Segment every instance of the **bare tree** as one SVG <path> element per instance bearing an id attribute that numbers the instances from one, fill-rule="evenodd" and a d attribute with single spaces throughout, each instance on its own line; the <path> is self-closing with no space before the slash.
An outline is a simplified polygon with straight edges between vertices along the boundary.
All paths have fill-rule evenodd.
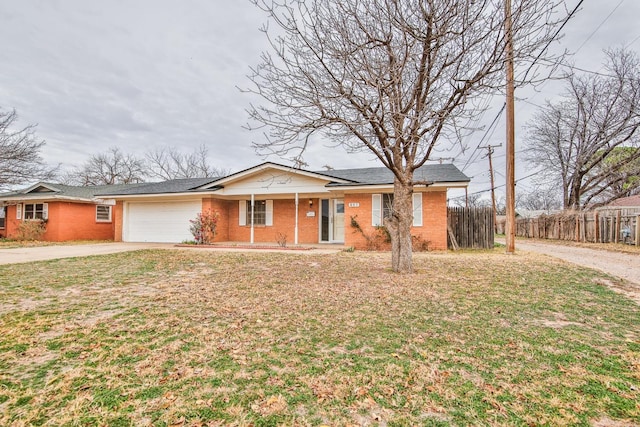
<path id="1" fill-rule="evenodd" d="M 31 181 L 38 180 L 48 180 L 55 176 L 57 168 L 47 167 L 39 152 L 46 142 L 35 137 L 35 126 L 31 125 L 21 129 L 14 129 L 15 123 L 18 117 L 15 110 L 4 112 L 0 110 L 0 189 L 5 189 Z"/>
<path id="2" fill-rule="evenodd" d="M 625 50 L 607 50 L 608 61 L 603 74 L 571 75 L 567 77 L 567 90 L 559 102 L 547 102 L 528 124 L 527 137 L 529 160 L 546 171 L 549 177 L 561 183 L 563 194 L 563 208 L 577 209 L 604 203 L 622 196 L 615 188 L 623 189 L 628 177 L 639 174 L 640 142 L 638 131 L 640 124 L 640 64 L 636 54 Z M 623 157 L 617 154 L 622 147 L 630 148 Z"/>
<path id="3" fill-rule="evenodd" d="M 517 198 L 516 203 L 517 207 L 523 209 L 535 211 L 543 210 L 548 211 L 556 210 L 562 208 L 561 198 L 555 188 L 547 186 L 540 186 L 528 191 L 520 191 Z"/>
<path id="4" fill-rule="evenodd" d="M 82 185 L 98 185 L 121 184 L 128 184 L 144 182 L 146 171 L 144 161 L 129 154 L 124 154 L 116 147 L 112 147 L 107 152 L 91 156 L 88 161 L 83 164 L 64 176 L 63 181 L 69 184 Z"/>
<path id="5" fill-rule="evenodd" d="M 250 119 L 265 127 L 266 142 L 254 144 L 258 150 L 300 160 L 314 133 L 320 133 L 350 151 L 370 151 L 394 174 L 393 216 L 385 222 L 392 240 L 392 268 L 399 272 L 412 272 L 411 226 L 412 222 L 412 193 L 415 185 L 430 185 L 413 173 L 429 159 L 436 146 L 459 140 L 465 123 L 480 112 L 480 100 L 503 84 L 506 40 L 503 29 L 503 0 L 340 0 L 251 0 L 267 13 L 276 30 L 264 29 L 273 49 L 261 55 L 261 63 L 253 69 L 251 92 L 261 97 L 266 104 L 249 108 Z M 516 63 L 526 67 L 539 56 L 554 36 L 556 15 L 562 1 L 515 0 L 512 8 Z"/>
<path id="6" fill-rule="evenodd" d="M 153 178 L 158 178 L 166 180 L 184 178 L 194 178 L 219 177 L 228 175 L 230 171 L 210 166 L 208 162 L 208 150 L 203 144 L 199 148 L 188 154 L 184 154 L 173 148 L 169 148 L 165 147 L 149 151 L 146 155 L 147 169 L 147 174 Z"/>

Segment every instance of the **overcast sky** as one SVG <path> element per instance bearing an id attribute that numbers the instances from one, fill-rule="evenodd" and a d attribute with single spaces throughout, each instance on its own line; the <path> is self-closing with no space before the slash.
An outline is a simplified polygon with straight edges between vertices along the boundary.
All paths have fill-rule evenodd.
<path id="1" fill-rule="evenodd" d="M 247 120 L 245 110 L 251 99 L 236 88 L 247 87 L 249 67 L 258 63 L 260 52 L 266 48 L 266 41 L 259 29 L 266 17 L 246 0 L 111 0 L 107 1 L 67 0 L 5 0 L 0 2 L 0 39 L 4 42 L 0 54 L 0 109 L 17 109 L 21 125 L 37 123 L 37 135 L 46 141 L 43 154 L 47 162 L 68 167 L 83 163 L 89 156 L 116 146 L 129 153 L 141 155 L 152 147 L 175 147 L 188 153 L 203 143 L 208 147 L 212 165 L 236 171 L 263 162 L 251 147 L 251 142 L 260 139 L 260 134 L 242 129 Z M 574 51 L 575 66 L 596 71 L 602 66 L 604 48 L 625 46 L 638 51 L 640 0 L 586 0 L 579 13 L 565 26 L 563 39 L 554 47 Z M 441 156 L 456 155 L 454 163 L 472 178 L 471 192 L 489 188 L 488 162 L 474 150 L 484 133 L 480 131 L 465 141 L 469 148 L 462 156 L 457 149 Z M 335 168 L 378 166 L 368 155 L 355 156 L 319 145 L 304 157 L 311 169 L 320 169 L 327 163 Z M 539 94 L 526 89 L 516 93 L 516 97 L 528 99 L 517 103 L 516 150 L 521 151 L 522 127 L 537 104 L 556 95 L 560 87 L 552 83 L 543 86 Z M 504 147 L 496 149 L 495 162 L 497 184 L 504 182 Z M 498 144 L 504 141 L 502 118 L 489 143 Z M 503 101 L 495 100 L 496 109 L 487 112 L 481 121 L 486 124 L 492 121 Z M 530 174 L 518 156 L 517 178 Z M 572 10 L 579 0 L 567 0 L 567 8 Z M 284 163 L 283 159 L 269 158 Z"/>

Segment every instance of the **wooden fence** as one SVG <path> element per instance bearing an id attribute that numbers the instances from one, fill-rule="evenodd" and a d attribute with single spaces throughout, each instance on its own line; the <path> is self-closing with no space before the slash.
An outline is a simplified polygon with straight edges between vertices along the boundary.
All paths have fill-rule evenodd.
<path id="1" fill-rule="evenodd" d="M 494 217 L 492 208 L 476 208 L 448 207 L 448 246 L 453 249 L 464 248 L 488 249 L 494 247 Z"/>
<path id="2" fill-rule="evenodd" d="M 640 221 L 640 210 L 628 209 L 607 209 L 585 212 L 567 212 L 551 215 L 544 215 L 537 218 L 520 218 L 516 220 L 516 235 L 522 237 L 565 240 L 580 242 L 605 243 L 622 243 L 640 245 L 640 229 L 638 225 Z"/>

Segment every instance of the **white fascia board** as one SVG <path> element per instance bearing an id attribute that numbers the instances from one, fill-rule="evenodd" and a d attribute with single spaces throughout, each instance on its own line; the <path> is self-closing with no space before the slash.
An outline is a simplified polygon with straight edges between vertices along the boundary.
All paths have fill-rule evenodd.
<path id="1" fill-rule="evenodd" d="M 67 196 L 59 195 L 52 195 L 45 193 L 35 193 L 33 194 L 29 194 L 17 195 L 8 197 L 4 197 L 0 199 L 1 201 L 29 202 L 31 203 L 36 202 L 59 201 L 81 202 L 84 203 L 92 203 L 95 201 L 92 199 L 84 198 Z"/>
<path id="2" fill-rule="evenodd" d="M 273 169 L 281 172 L 290 173 L 332 182 L 349 183 L 350 181 L 332 177 L 325 175 L 291 167 L 276 164 L 267 162 L 249 169 L 245 170 L 198 188 L 199 189 L 208 189 L 212 187 L 225 185 L 259 173 L 269 169 Z"/>
<path id="3" fill-rule="evenodd" d="M 109 199 L 120 200 L 127 200 L 144 199 L 146 200 L 155 198 L 164 200 L 169 199 L 180 199 L 184 200 L 191 199 L 201 199 L 206 196 L 209 196 L 217 194 L 214 192 L 187 192 L 185 193 L 165 193 L 143 194 L 119 195 L 115 194 L 111 195 L 108 195 Z"/>
<path id="4" fill-rule="evenodd" d="M 394 188 L 393 184 L 376 184 L 372 185 L 335 186 L 327 187 L 330 192 L 338 192 L 353 191 L 361 193 L 365 193 L 386 192 L 393 191 Z M 441 183 L 436 183 L 426 186 L 422 184 L 418 184 L 414 185 L 414 190 L 434 188 L 464 188 L 468 186 L 469 182 L 443 182 Z"/>

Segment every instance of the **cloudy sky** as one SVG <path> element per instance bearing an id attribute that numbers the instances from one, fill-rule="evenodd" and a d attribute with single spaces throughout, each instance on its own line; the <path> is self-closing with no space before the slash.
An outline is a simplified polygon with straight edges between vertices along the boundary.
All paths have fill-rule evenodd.
<path id="1" fill-rule="evenodd" d="M 111 0 L 107 1 L 65 0 L 8 0 L 0 3 L 0 38 L 4 41 L 0 53 L 0 109 L 17 109 L 21 125 L 37 123 L 37 135 L 47 142 L 42 154 L 48 162 L 66 167 L 80 164 L 90 156 L 116 146 L 129 153 L 141 155 L 152 147 L 174 147 L 188 153 L 204 143 L 209 149 L 211 163 L 217 167 L 239 170 L 264 161 L 251 149 L 251 142 L 260 139 L 260 134 L 242 129 L 247 120 L 245 110 L 251 99 L 236 88 L 248 86 L 249 67 L 258 63 L 260 52 L 267 47 L 260 29 L 266 17 L 246 0 Z M 578 14 L 564 27 L 564 37 L 554 49 L 567 49 L 575 53 L 572 59 L 576 66 L 595 71 L 601 68 L 604 48 L 625 46 L 638 51 L 640 0 L 586 0 Z M 463 142 L 470 148 L 462 155 L 459 150 L 442 153 L 442 157 L 455 156 L 455 164 L 472 178 L 471 192 L 489 188 L 488 163 L 475 149 L 484 133 L 480 131 Z M 310 169 L 320 169 L 326 164 L 339 168 L 378 165 L 367 155 L 354 156 L 318 145 L 305 157 Z M 521 128 L 535 107 L 559 92 L 558 84 L 550 83 L 541 87 L 539 92 L 524 90 L 515 94 L 520 99 L 516 109 L 517 153 L 521 150 Z M 498 184 L 504 181 L 504 151 L 503 147 L 496 150 L 495 163 Z M 494 145 L 504 141 L 503 117 L 489 141 Z M 496 107 L 485 114 L 482 121 L 489 124 L 503 101 L 495 100 Z M 523 177 L 530 173 L 518 158 L 517 176 Z M 567 8 L 572 10 L 579 0 L 567 0 Z"/>

